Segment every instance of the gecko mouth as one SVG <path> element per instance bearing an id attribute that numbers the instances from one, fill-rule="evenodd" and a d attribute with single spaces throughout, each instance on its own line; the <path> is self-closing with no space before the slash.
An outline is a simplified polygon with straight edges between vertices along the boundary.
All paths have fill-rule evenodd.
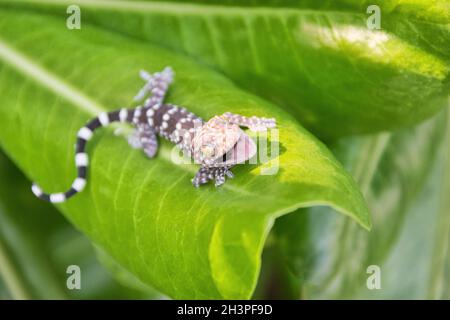
<path id="1" fill-rule="evenodd" d="M 235 145 L 226 153 L 215 163 L 218 166 L 225 166 L 238 164 L 243 163 L 253 157 L 256 153 L 257 148 L 255 143 L 246 133 L 242 133 L 239 138 Z"/>

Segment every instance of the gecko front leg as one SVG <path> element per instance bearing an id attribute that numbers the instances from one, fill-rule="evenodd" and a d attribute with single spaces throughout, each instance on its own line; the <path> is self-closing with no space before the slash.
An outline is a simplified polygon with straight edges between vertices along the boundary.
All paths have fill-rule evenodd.
<path id="1" fill-rule="evenodd" d="M 192 184 L 197 188 L 201 185 L 205 184 L 214 179 L 216 187 L 222 185 L 226 181 L 226 177 L 233 178 L 233 173 L 229 170 L 232 166 L 227 166 L 225 167 L 203 167 L 199 169 L 195 176 L 192 180 Z"/>
<path id="2" fill-rule="evenodd" d="M 251 117 L 247 117 L 240 115 L 227 112 L 222 115 L 229 123 L 238 125 L 239 126 L 248 128 L 252 131 L 264 131 L 268 129 L 276 127 L 276 120 L 273 118 L 266 118 L 253 116 Z"/>

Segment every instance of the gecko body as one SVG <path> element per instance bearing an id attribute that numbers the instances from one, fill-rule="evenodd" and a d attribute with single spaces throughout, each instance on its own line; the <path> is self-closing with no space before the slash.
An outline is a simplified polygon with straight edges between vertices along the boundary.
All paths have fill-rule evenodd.
<path id="1" fill-rule="evenodd" d="M 214 117 L 205 123 L 200 117 L 182 107 L 172 104 L 164 103 L 164 98 L 170 84 L 173 80 L 173 71 L 169 66 L 161 72 L 150 74 L 141 70 L 141 77 L 147 82 L 134 99 L 140 100 L 150 93 L 144 104 L 132 109 L 123 108 L 115 111 L 101 113 L 78 131 L 75 152 L 75 162 L 77 169 L 77 176 L 69 190 L 62 193 L 45 193 L 37 184 L 33 184 L 32 191 L 39 198 L 54 203 L 64 202 L 85 188 L 89 161 L 89 157 L 85 150 L 87 142 L 91 139 L 95 131 L 114 122 L 128 123 L 134 126 L 135 130 L 129 137 L 129 143 L 136 148 L 142 148 L 147 157 L 152 158 L 156 155 L 158 147 L 158 136 L 166 139 L 177 145 L 186 155 L 202 166 L 192 180 L 193 185 L 197 187 L 214 179 L 216 186 L 222 185 L 227 177 L 233 177 L 230 168 L 235 165 L 244 162 L 256 154 L 256 146 L 252 139 L 243 132 L 240 127 L 247 127 L 254 131 L 260 131 L 275 127 L 275 119 L 249 117 L 228 113 Z"/>

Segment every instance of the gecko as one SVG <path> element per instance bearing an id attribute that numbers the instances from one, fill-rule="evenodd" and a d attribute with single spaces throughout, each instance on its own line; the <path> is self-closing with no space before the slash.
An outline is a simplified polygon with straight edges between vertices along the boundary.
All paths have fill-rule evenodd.
<path id="1" fill-rule="evenodd" d="M 241 164 L 253 157 L 256 153 L 257 147 L 255 143 L 240 127 L 245 127 L 253 131 L 264 131 L 277 126 L 274 118 L 248 117 L 228 112 L 221 115 L 215 116 L 206 122 L 196 115 L 183 107 L 164 102 L 169 86 L 174 81 L 174 72 L 171 67 L 166 67 L 162 71 L 151 74 L 141 70 L 140 75 L 145 84 L 135 97 L 136 102 L 145 99 L 144 103 L 134 108 L 122 108 L 118 110 L 109 112 L 103 112 L 89 122 L 78 131 L 75 147 L 75 163 L 77 170 L 77 175 L 68 191 L 57 193 L 46 193 L 34 182 L 32 186 L 32 192 L 40 199 L 54 203 L 61 203 L 74 196 L 85 188 L 87 181 L 87 171 L 89 163 L 89 157 L 86 151 L 87 142 L 92 138 L 94 131 L 115 122 L 132 124 L 134 131 L 128 136 L 128 141 L 131 146 L 142 149 L 148 158 L 155 158 L 158 148 L 158 136 L 164 138 L 177 145 L 187 157 L 194 160 L 194 163 L 199 164 L 200 168 L 191 181 L 195 188 L 214 180 L 215 186 L 220 186 L 229 178 L 234 177 L 230 169 L 237 164 Z"/>

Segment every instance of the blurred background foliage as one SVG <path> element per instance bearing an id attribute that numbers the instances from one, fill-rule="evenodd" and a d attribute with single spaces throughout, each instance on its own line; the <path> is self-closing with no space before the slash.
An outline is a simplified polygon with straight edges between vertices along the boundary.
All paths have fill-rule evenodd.
<path id="1" fill-rule="evenodd" d="M 284 266 L 269 264 L 269 273 L 279 275 L 290 284 L 287 298 L 297 297 L 319 299 L 450 299 L 450 277 L 450 200 L 448 196 L 450 191 L 450 119 L 446 109 L 434 118 L 414 128 L 371 136 L 344 139 L 332 147 L 335 152 L 358 182 L 368 202 L 373 218 L 372 232 L 364 232 L 328 209 L 317 207 L 299 210 L 299 214 L 289 215 L 279 218 L 275 226 L 265 254 L 273 257 L 269 261 L 284 260 Z M 366 285 L 367 269 L 371 264 L 381 267 L 381 290 L 369 290 Z M 282 286 L 277 289 L 287 288 Z"/>
<path id="2" fill-rule="evenodd" d="M 40 201 L 31 194 L 29 190 L 30 183 L 4 153 L 0 151 L 0 278 L 0 299 L 82 299 L 157 298 L 162 296 L 149 289 L 126 287 L 120 284 L 120 276 L 118 281 L 114 280 L 108 271 L 98 261 L 95 250 L 88 239 L 74 228 L 52 205 Z M 78 265 L 82 273 L 81 290 L 67 290 L 66 281 L 69 275 L 65 272 L 70 265 Z"/>

